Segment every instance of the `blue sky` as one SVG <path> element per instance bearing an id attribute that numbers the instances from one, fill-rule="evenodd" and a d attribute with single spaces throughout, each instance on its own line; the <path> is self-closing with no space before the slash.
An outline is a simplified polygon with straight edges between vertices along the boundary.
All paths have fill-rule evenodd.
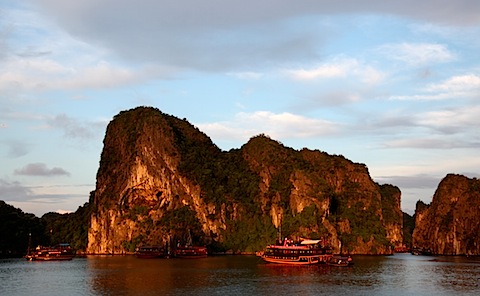
<path id="1" fill-rule="evenodd" d="M 118 112 L 142 105 L 154 106 L 166 113 L 188 120 L 209 136 L 223 150 L 238 148 L 254 136 L 263 133 L 295 149 L 306 147 L 344 156 L 352 161 L 366 164 L 375 182 L 395 184 L 402 190 L 402 209 L 412 215 L 418 199 L 429 203 L 440 180 L 449 172 L 480 177 L 480 37 L 480 2 L 464 0 L 453 1 L 439 0 L 412 1 L 346 0 L 221 1 L 85 0 L 76 2 L 59 0 L 0 0 L 0 199 L 38 217 L 49 211 L 74 211 L 88 200 L 89 192 L 95 189 L 96 176 L 106 125 Z"/>

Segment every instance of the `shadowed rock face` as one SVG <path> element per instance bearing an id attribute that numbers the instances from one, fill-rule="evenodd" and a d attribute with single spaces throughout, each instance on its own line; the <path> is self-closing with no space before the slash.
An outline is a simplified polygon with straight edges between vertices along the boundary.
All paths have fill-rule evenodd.
<path id="1" fill-rule="evenodd" d="M 98 173 L 88 240 L 88 253 L 119 253 L 131 251 L 138 245 L 159 244 L 190 238 L 195 243 L 206 244 L 215 249 L 248 252 L 258 251 L 276 239 L 281 225 L 282 236 L 324 238 L 332 244 L 336 252 L 371 254 L 391 253 L 392 246 L 402 245 L 402 214 L 400 208 L 400 192 L 396 186 L 379 185 L 372 181 L 365 165 L 351 162 L 342 156 L 335 156 L 316 150 L 303 149 L 299 151 L 286 147 L 264 135 L 255 136 L 239 149 L 222 151 L 203 133 L 186 121 L 163 113 L 154 108 L 140 107 L 119 113 L 108 125 Z"/>
<path id="2" fill-rule="evenodd" d="M 478 240 L 480 236 L 480 181 L 476 179 L 470 179 L 464 176 L 448 174 L 440 183 L 429 206 L 421 202 L 417 203 L 415 215 L 415 229 L 413 235 L 413 244 L 420 248 L 430 249 L 434 254 L 455 255 L 480 255 L 480 243 Z"/>

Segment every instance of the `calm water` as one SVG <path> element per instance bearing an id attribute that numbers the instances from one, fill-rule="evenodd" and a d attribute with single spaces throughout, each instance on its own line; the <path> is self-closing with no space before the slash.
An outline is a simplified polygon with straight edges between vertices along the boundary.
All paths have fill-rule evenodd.
<path id="1" fill-rule="evenodd" d="M 457 257 L 425 257 L 406 254 L 398 254 L 390 257 L 354 257 L 355 265 L 351 267 L 310 266 L 306 267 L 284 266 L 263 263 L 259 258 L 252 256 L 221 256 L 202 259 L 138 259 L 132 256 L 118 257 L 101 257 L 75 258 L 71 261 L 63 262 L 31 262 L 21 259 L 0 260 L 0 295 L 210 295 L 387 295 L 480 295 L 480 259 Z"/>

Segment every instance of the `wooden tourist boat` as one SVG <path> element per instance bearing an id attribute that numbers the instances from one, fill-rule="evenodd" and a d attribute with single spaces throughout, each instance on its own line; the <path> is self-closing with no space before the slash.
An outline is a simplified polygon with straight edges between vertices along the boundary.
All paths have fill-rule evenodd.
<path id="1" fill-rule="evenodd" d="M 309 239 L 303 240 L 299 243 L 295 243 L 292 241 L 285 238 L 284 242 L 267 246 L 265 251 L 261 257 L 265 262 L 272 263 L 296 265 L 301 265 L 324 264 L 332 257 L 332 250 L 329 246 L 324 246 L 322 240 L 311 240 Z"/>
<path id="2" fill-rule="evenodd" d="M 60 244 L 53 247 L 45 247 L 39 246 L 32 251 L 27 253 L 28 254 L 24 257 L 28 260 L 33 261 L 61 261 L 72 260 L 75 256 L 75 251 L 71 248 L 69 244 Z"/>
<path id="3" fill-rule="evenodd" d="M 208 255 L 207 249 L 205 246 L 177 245 L 177 246 L 174 250 L 174 256 L 177 258 L 192 258 L 190 259 L 199 258 L 206 258 Z"/>
<path id="4" fill-rule="evenodd" d="M 138 258 L 146 259 L 161 258 L 168 258 L 169 254 L 165 247 L 159 246 L 141 246 L 136 249 L 135 256 Z"/>

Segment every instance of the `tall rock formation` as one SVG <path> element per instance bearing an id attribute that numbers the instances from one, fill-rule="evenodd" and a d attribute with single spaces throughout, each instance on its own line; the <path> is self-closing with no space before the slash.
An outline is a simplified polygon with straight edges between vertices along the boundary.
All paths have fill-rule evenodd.
<path id="1" fill-rule="evenodd" d="M 372 181 L 365 165 L 351 162 L 343 157 L 306 149 L 299 151 L 286 147 L 264 135 L 256 136 L 239 149 L 233 149 L 227 152 L 222 151 L 204 134 L 186 121 L 163 113 L 154 108 L 141 107 L 117 114 L 107 128 L 94 197 L 87 253 L 119 253 L 129 251 L 142 244 L 162 244 L 191 237 L 195 243 L 204 243 L 217 250 L 256 251 L 273 242 L 281 228 L 283 236 L 322 238 L 330 241 L 336 251 L 367 254 L 389 254 L 393 246 L 402 245 L 402 215 L 400 209 L 400 191 L 392 185 L 379 185 Z"/>
<path id="2" fill-rule="evenodd" d="M 415 227 L 413 235 L 413 244 L 418 247 L 431 250 L 433 254 L 454 255 L 480 255 L 480 180 L 476 179 L 470 179 L 461 175 L 448 174 L 440 183 L 433 197 L 431 204 L 427 205 L 420 201 L 417 204 L 415 214 Z"/>
<path id="3" fill-rule="evenodd" d="M 402 213 L 401 209 L 401 192 L 399 188 L 395 186 L 389 184 L 385 184 L 380 186 L 380 191 L 382 199 L 382 209 L 383 223 L 385 227 L 387 239 L 396 247 L 406 247 L 404 239 L 403 211 Z"/>

